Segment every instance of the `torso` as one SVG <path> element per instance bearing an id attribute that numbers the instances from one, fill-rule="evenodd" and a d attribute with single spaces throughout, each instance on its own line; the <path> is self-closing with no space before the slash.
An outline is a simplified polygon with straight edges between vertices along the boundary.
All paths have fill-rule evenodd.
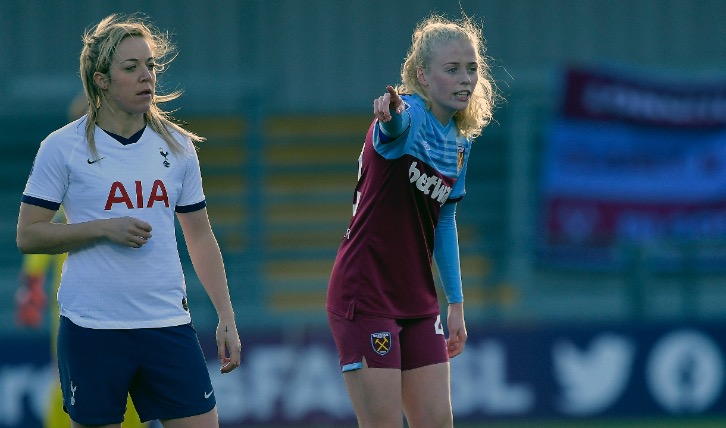
<path id="1" fill-rule="evenodd" d="M 372 124 L 366 137 L 360 161 L 359 180 L 354 193 L 354 214 L 337 255 L 329 286 L 327 305 L 328 310 L 351 319 L 356 312 L 395 318 L 409 318 L 429 316 L 439 313 L 438 303 L 431 266 L 435 232 L 441 205 L 450 199 L 462 197 L 464 192 L 464 181 L 461 176 L 466 164 L 471 144 L 466 138 L 459 136 L 453 122 L 445 127 L 441 126 L 425 107 L 419 97 L 406 97 L 412 118 L 410 128 L 396 140 L 385 143 L 381 142 L 377 123 Z"/>

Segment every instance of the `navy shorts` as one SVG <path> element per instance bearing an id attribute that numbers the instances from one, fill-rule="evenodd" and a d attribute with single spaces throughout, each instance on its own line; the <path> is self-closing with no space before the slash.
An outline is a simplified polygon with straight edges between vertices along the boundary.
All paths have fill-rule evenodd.
<path id="1" fill-rule="evenodd" d="M 117 424 L 123 422 L 128 393 L 131 397 L 141 420 L 174 419 L 207 413 L 217 405 L 205 359 L 198 340 L 196 332 L 191 324 L 161 328 L 125 329 L 91 329 L 78 326 L 65 317 L 61 317 L 58 335 L 58 362 L 64 409 L 74 421 L 86 425 Z"/>
<path id="2" fill-rule="evenodd" d="M 338 350 L 341 368 L 343 372 L 362 368 L 364 357 L 369 367 L 376 368 L 392 368 L 404 371 L 449 361 L 445 338 L 439 315 L 424 318 L 408 319 L 394 319 L 356 313 L 352 320 L 328 311 L 329 324 Z"/>

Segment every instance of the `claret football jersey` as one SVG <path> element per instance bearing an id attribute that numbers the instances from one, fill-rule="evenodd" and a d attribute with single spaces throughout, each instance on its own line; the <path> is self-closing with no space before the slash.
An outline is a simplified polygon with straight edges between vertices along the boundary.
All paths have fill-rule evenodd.
<path id="1" fill-rule="evenodd" d="M 62 204 L 69 224 L 127 216 L 135 217 L 152 225 L 152 238 L 140 248 L 126 247 L 106 239 L 70 252 L 63 268 L 58 297 L 60 313 L 78 325 L 89 328 L 139 328 L 181 325 L 190 321 L 190 316 L 185 307 L 186 289 L 178 253 L 174 219 L 175 211 L 186 212 L 203 208 L 205 204 L 198 158 L 190 140 L 173 131 L 174 138 L 183 143 L 184 151 L 174 153 L 163 138 L 147 126 L 138 140 L 130 144 L 122 144 L 97 126 L 94 134 L 98 155 L 91 154 L 85 136 L 85 116 L 48 135 L 41 144 L 23 194 L 23 202 L 56 210 Z"/>
<path id="2" fill-rule="evenodd" d="M 408 318 L 428 316 L 439 313 L 438 303 L 432 269 L 435 230 L 443 203 L 459 201 L 465 194 L 464 181 L 471 141 L 459 133 L 453 119 L 444 127 L 426 107 L 423 100 L 416 95 L 404 95 L 404 100 L 411 118 L 410 126 L 401 136 L 389 141 L 381 131 L 378 122 L 374 121 L 368 130 L 360 157 L 358 179 L 353 198 L 353 214 L 338 252 L 331 275 L 326 306 L 329 311 L 350 318 L 359 313 L 396 318 Z"/>

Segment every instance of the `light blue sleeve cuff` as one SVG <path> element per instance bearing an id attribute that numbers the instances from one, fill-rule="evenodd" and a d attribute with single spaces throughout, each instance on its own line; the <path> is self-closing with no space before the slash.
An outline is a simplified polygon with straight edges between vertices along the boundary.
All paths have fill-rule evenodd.
<path id="1" fill-rule="evenodd" d="M 404 133 L 410 125 L 411 121 L 411 117 L 408 111 L 408 104 L 405 104 L 404 112 L 398 114 L 392 110 L 391 113 L 392 119 L 387 122 L 379 122 L 381 132 L 386 136 L 389 141 L 398 137 Z"/>
<path id="2" fill-rule="evenodd" d="M 447 300 L 449 304 L 463 302 L 463 297 L 458 240 L 458 236 L 455 217 L 456 203 L 447 203 L 442 206 L 438 222 L 435 233 L 434 252 L 434 259 Z"/>

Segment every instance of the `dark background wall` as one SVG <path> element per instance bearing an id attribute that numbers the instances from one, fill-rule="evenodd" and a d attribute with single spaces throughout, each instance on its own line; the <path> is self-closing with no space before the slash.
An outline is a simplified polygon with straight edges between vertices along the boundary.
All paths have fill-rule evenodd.
<path id="1" fill-rule="evenodd" d="M 110 13 L 142 12 L 160 28 L 171 32 L 180 54 L 160 80 L 162 90 L 184 89 L 185 94 L 172 108 L 210 140 L 201 152 L 212 219 L 224 250 L 238 305 L 250 305 L 249 323 L 271 303 L 285 308 L 305 297 L 310 303 L 304 319 L 322 320 L 321 301 L 340 232 L 347 222 L 361 131 L 367 124 L 372 99 L 382 93 L 386 84 L 397 82 L 414 24 L 433 11 L 457 18 L 462 11 L 482 21 L 493 72 L 504 99 L 476 150 L 468 182 L 471 191 L 460 213 L 464 261 L 472 318 L 528 319 L 631 317 L 629 277 L 540 272 L 531 259 L 535 222 L 538 156 L 549 117 L 560 102 L 558 84 L 561 70 L 570 64 L 618 68 L 642 75 L 679 79 L 723 79 L 726 74 L 726 39 L 722 25 L 726 18 L 726 2 L 702 0 L 542 0 L 439 1 L 339 0 L 196 1 L 190 0 L 123 1 L 68 0 L 46 1 L 1 0 L 0 9 L 0 120 L 5 131 L 0 134 L 0 145 L 5 153 L 1 214 L 3 301 L 11 303 L 21 258 L 13 243 L 18 201 L 37 145 L 48 133 L 65 122 L 68 103 L 81 89 L 77 66 L 82 32 Z M 660 288 L 667 303 L 661 314 L 678 317 L 681 288 Z M 705 313 L 709 316 L 719 315 L 717 293 Z M 3 311 L 4 326 L 12 328 L 12 310 Z M 309 294 L 280 297 L 278 289 Z M 602 299 L 613 304 L 597 305 Z"/>
<path id="2" fill-rule="evenodd" d="M 173 33 L 180 53 L 165 79 L 170 88 L 186 88 L 185 111 L 235 110 L 240 93 L 251 86 L 259 88 L 266 105 L 273 111 L 314 112 L 343 111 L 366 111 L 371 100 L 386 84 L 395 81 L 415 23 L 432 11 L 459 17 L 460 9 L 482 20 L 494 71 L 505 93 L 524 93 L 546 87 L 553 71 L 565 63 L 602 62 L 617 63 L 668 73 L 722 73 L 726 49 L 722 26 L 726 13 L 726 4 L 716 0 L 607 0 L 516 0 L 464 1 L 314 0 L 220 1 L 208 2 L 163 0 L 114 2 L 82 0 L 35 1 L 3 0 L 0 4 L 0 69 L 0 113 L 59 109 L 78 89 L 78 58 L 83 30 L 112 12 L 145 12 L 158 26 Z"/>

